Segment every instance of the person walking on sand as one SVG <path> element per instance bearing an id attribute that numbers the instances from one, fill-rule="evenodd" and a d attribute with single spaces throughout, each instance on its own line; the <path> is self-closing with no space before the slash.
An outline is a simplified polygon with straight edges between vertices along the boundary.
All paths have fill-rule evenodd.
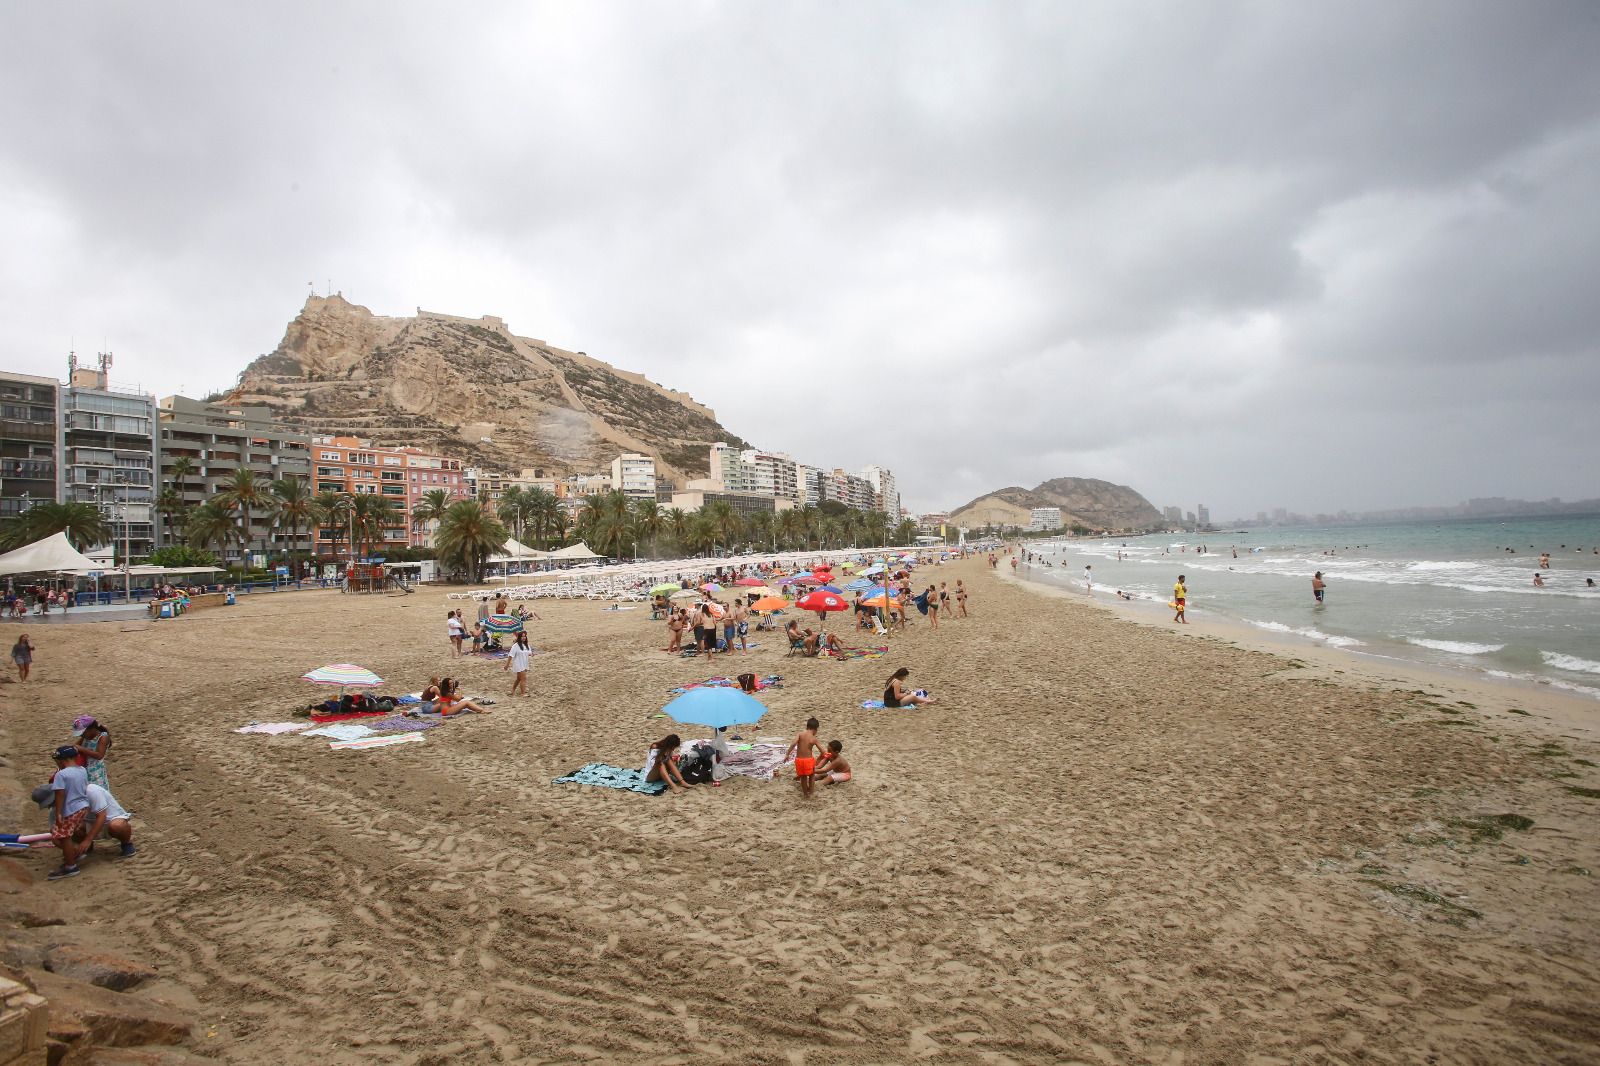
<path id="1" fill-rule="evenodd" d="M 1185 575 L 1180 575 L 1174 586 L 1174 599 L 1173 604 L 1176 612 L 1173 621 L 1186 624 L 1186 599 L 1187 593 L 1185 581 Z"/>
<path id="2" fill-rule="evenodd" d="M 447 614 L 447 633 L 453 647 L 453 657 L 458 657 L 463 654 L 462 647 L 465 636 L 465 629 L 458 610 L 453 610 Z"/>
<path id="3" fill-rule="evenodd" d="M 1314 575 L 1312 581 L 1312 586 L 1315 603 L 1320 604 L 1324 603 L 1325 585 L 1321 571 L 1317 571 Z"/>
<path id="4" fill-rule="evenodd" d="M 968 617 L 967 602 L 968 594 L 965 588 L 962 580 L 958 579 L 955 593 L 958 613 L 960 617 L 964 618 Z"/>
<path id="5" fill-rule="evenodd" d="M 822 754 L 823 749 L 817 739 L 820 723 L 817 718 L 813 717 L 806 721 L 805 728 L 800 731 L 785 753 L 783 761 L 787 762 L 793 757 L 795 775 L 803 796 L 808 799 L 813 796 L 814 776 L 817 761 L 816 756 Z"/>
<path id="6" fill-rule="evenodd" d="M 930 623 L 930 629 L 936 631 L 938 627 L 940 604 L 937 589 L 930 583 L 923 597 L 927 605 L 927 612 Z"/>
<path id="7" fill-rule="evenodd" d="M 18 667 L 20 683 L 27 681 L 30 673 L 33 655 L 36 648 L 27 633 L 22 633 L 12 648 L 11 654 L 14 664 Z"/>
<path id="8" fill-rule="evenodd" d="M 1092 594 L 1092 583 L 1093 579 L 1092 570 L 1092 565 L 1086 563 L 1083 574 L 1085 583 L 1085 589 L 1087 594 Z"/>
<path id="9" fill-rule="evenodd" d="M 528 696 L 527 677 L 531 654 L 531 649 L 526 632 L 518 632 L 503 669 L 512 669 L 514 677 L 510 695 Z"/>

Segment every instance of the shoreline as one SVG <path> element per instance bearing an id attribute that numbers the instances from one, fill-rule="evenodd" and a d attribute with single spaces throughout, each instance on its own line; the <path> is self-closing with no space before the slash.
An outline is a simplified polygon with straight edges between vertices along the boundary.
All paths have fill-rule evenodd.
<path id="1" fill-rule="evenodd" d="M 1466 669 L 1424 663 L 1310 641 L 1288 633 L 1279 634 L 1203 612 L 1185 627 L 1172 624 L 1151 605 L 1140 601 L 1107 601 L 1075 590 L 996 570 L 997 576 L 1039 594 L 1091 606 L 1131 624 L 1179 633 L 1193 638 L 1216 640 L 1303 664 L 1295 677 L 1326 680 L 1349 686 L 1369 685 L 1406 693 L 1427 690 L 1428 694 L 1467 706 L 1481 716 L 1525 729 L 1544 723 L 1537 731 L 1593 739 L 1600 738 L 1600 705 L 1595 700 L 1529 681 L 1475 674 Z"/>

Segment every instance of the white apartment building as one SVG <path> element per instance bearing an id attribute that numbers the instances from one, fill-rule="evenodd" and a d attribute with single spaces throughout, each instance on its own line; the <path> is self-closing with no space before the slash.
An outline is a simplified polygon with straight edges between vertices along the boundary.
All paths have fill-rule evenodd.
<path id="1" fill-rule="evenodd" d="M 656 467 L 654 457 L 633 453 L 623 453 L 611 463 L 611 488 L 633 499 L 656 499 Z"/>
<path id="2" fill-rule="evenodd" d="M 876 496 L 876 509 L 886 515 L 892 523 L 898 522 L 901 516 L 900 499 L 894 476 L 889 470 L 876 465 L 870 465 L 861 469 L 861 475 L 872 487 Z"/>
<path id="3" fill-rule="evenodd" d="M 1042 531 L 1062 528 L 1062 518 L 1061 509 L 1057 507 L 1045 507 L 1043 508 L 1033 508 L 1030 513 L 1029 531 Z"/>

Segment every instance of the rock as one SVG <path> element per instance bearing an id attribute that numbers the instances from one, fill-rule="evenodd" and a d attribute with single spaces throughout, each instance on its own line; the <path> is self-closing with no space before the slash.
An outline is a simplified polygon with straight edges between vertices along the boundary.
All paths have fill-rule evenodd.
<path id="1" fill-rule="evenodd" d="M 124 958 L 111 953 L 76 944 L 61 944 L 53 947 L 45 954 L 43 968 L 53 973 L 87 982 L 93 985 L 115 991 L 126 991 L 157 976 L 157 971 L 149 965 Z"/>
<path id="2" fill-rule="evenodd" d="M 71 978 L 46 972 L 33 975 L 38 992 L 50 1002 L 50 1036 L 69 1044 L 82 1042 L 109 1047 L 129 1047 L 178 1044 L 189 1036 L 193 1023 L 189 1018 L 169 1008 L 128 995 L 114 992 Z"/>
<path id="3" fill-rule="evenodd" d="M 987 525 L 1028 527 L 1032 508 L 1060 508 L 1064 527 L 1080 524 L 1095 529 L 1142 529 L 1163 527 L 1165 520 L 1159 511 L 1134 489 L 1095 479 L 1057 478 L 1044 482 L 1032 490 L 1014 486 L 994 491 L 953 510 L 950 514 L 950 524 L 975 528 Z"/>

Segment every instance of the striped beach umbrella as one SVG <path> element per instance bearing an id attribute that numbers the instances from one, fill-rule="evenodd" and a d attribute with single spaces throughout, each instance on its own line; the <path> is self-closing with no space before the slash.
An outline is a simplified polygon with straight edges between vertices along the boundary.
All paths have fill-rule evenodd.
<path id="1" fill-rule="evenodd" d="M 342 663 L 328 665 L 311 671 L 302 675 L 302 679 L 318 684 L 338 686 L 341 690 L 352 687 L 374 687 L 383 683 L 383 679 L 371 671 L 353 664 Z"/>
<path id="2" fill-rule="evenodd" d="M 483 628 L 489 632 L 499 634 L 510 634 L 520 632 L 524 629 L 523 620 L 513 615 L 505 614 L 490 614 L 483 623 Z"/>

